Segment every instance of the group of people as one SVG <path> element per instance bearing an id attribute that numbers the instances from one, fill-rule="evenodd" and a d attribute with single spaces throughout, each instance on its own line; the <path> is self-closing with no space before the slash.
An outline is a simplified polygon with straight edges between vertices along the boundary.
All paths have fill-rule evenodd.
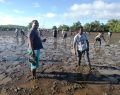
<path id="1" fill-rule="evenodd" d="M 47 40 L 45 39 L 41 40 L 40 36 L 42 36 L 42 33 L 41 35 L 39 28 L 38 30 L 39 24 L 37 20 L 33 20 L 32 22 L 32 26 L 30 30 L 28 32 L 28 36 L 27 34 L 28 40 L 28 53 L 30 54 L 31 58 L 31 60 L 29 60 L 30 64 L 31 71 L 33 78 L 36 78 L 36 69 L 39 68 L 40 53 L 40 49 L 44 48 L 43 47 L 42 42 L 44 42 Z M 77 66 L 77 69 L 79 69 L 81 65 L 82 54 L 83 56 L 84 54 L 85 60 L 87 64 L 88 69 L 91 70 L 91 65 L 89 55 L 89 43 L 88 38 L 86 34 L 86 33 L 83 32 L 83 27 L 81 26 L 80 25 L 77 29 L 77 33 L 74 37 L 74 41 L 73 46 L 75 56 L 77 54 L 78 54 L 78 58 L 79 58 Z M 102 35 L 104 34 L 100 33 L 95 37 L 95 41 L 94 44 L 96 41 L 100 41 L 100 45 L 101 43 L 101 39 L 99 38 L 103 37 Z M 67 33 L 64 30 L 62 31 L 63 37 L 64 40 L 67 36 Z M 57 32 L 56 28 L 53 32 L 54 39 L 55 38 L 57 38 Z"/>
<path id="2" fill-rule="evenodd" d="M 59 34 L 59 30 L 56 30 L 56 27 L 53 31 L 53 34 L 54 38 L 57 38 L 57 34 Z M 63 28 L 62 33 L 63 39 L 66 39 L 67 37 L 67 33 Z"/>
<path id="3" fill-rule="evenodd" d="M 19 33 L 18 28 L 16 28 L 15 31 L 16 37 L 18 37 Z M 23 37 L 25 34 L 23 29 L 21 29 L 20 32 Z"/>
<path id="4" fill-rule="evenodd" d="M 103 32 L 99 32 L 95 37 L 94 46 L 96 42 L 99 41 L 100 43 L 101 46 L 101 39 L 102 37 L 105 42 L 106 42 L 105 38 L 104 37 L 104 33 Z M 108 32 L 108 37 L 111 38 L 112 34 L 112 32 Z"/>

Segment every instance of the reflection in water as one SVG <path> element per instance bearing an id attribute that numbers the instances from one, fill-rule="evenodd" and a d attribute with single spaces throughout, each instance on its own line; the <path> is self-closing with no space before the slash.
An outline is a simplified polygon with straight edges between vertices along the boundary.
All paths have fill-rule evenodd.
<path id="1" fill-rule="evenodd" d="M 16 43 L 19 44 L 19 37 L 16 37 Z"/>
<path id="2" fill-rule="evenodd" d="M 106 46 L 110 46 L 111 42 L 111 37 L 108 37 L 108 42 L 107 40 Z"/>
<path id="3" fill-rule="evenodd" d="M 101 51 L 100 53 L 101 47 L 102 46 L 96 47 L 94 45 L 94 50 L 97 56 L 101 56 Z"/>
<path id="4" fill-rule="evenodd" d="M 2 89 L 0 93 L 0 95 L 8 95 L 5 90 Z"/>
<path id="5" fill-rule="evenodd" d="M 76 79 L 74 80 L 79 81 L 85 82 L 88 81 L 89 77 L 90 73 L 91 75 L 91 70 L 90 70 L 86 72 L 87 73 L 82 75 L 81 73 L 77 73 Z"/>
<path id="6" fill-rule="evenodd" d="M 54 42 L 54 49 L 57 49 L 57 42 Z"/>
<path id="7" fill-rule="evenodd" d="M 57 38 L 55 38 L 54 41 L 54 49 L 57 49 Z"/>
<path id="8" fill-rule="evenodd" d="M 54 44 L 56 42 L 57 44 L 57 38 L 54 38 Z"/>
<path id="9" fill-rule="evenodd" d="M 108 45 L 112 44 L 111 43 L 111 37 L 109 37 L 108 40 Z"/>
<path id="10" fill-rule="evenodd" d="M 63 44 L 65 50 L 66 48 L 66 39 L 63 39 Z"/>
<path id="11" fill-rule="evenodd" d="M 21 46 L 25 44 L 25 39 L 23 35 L 21 38 Z"/>
<path id="12" fill-rule="evenodd" d="M 38 86 L 39 85 L 37 81 L 35 80 L 31 80 L 31 81 L 25 84 L 21 84 L 23 85 L 19 86 L 26 89 L 31 87 Z"/>

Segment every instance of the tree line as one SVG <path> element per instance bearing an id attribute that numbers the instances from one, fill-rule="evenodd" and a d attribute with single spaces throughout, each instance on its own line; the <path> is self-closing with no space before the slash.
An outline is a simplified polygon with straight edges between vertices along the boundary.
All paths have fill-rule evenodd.
<path id="1" fill-rule="evenodd" d="M 13 25 L 0 25 L 0 31 L 14 31 L 16 28 L 21 29 L 26 29 L 26 27 L 25 26 Z"/>
<path id="2" fill-rule="evenodd" d="M 100 23 L 101 22 L 96 20 L 90 23 L 85 23 L 87 24 L 83 25 L 84 31 L 89 32 L 102 32 L 100 31 L 109 32 L 107 31 L 114 32 L 120 32 L 120 20 L 115 19 L 112 19 L 108 20 L 106 24 Z M 0 31 L 14 31 L 16 28 L 21 29 L 27 30 L 31 28 L 31 22 L 27 25 L 29 26 L 25 26 L 13 25 L 0 25 Z M 54 26 L 50 29 L 55 29 L 55 28 L 60 31 L 65 30 L 66 31 L 75 32 L 77 28 L 77 27 L 81 25 L 80 21 L 78 21 L 72 24 L 74 25 L 71 26 L 65 25 L 61 25 L 58 27 Z"/>
<path id="3" fill-rule="evenodd" d="M 112 19 L 108 20 L 106 24 L 100 23 L 100 21 L 94 20 L 96 21 L 89 23 L 87 23 L 83 26 L 84 30 L 84 31 L 89 32 L 103 32 L 101 31 L 106 32 L 110 32 L 108 31 L 113 32 L 120 32 L 120 20 L 115 19 Z M 81 25 L 80 21 L 78 21 L 72 24 L 74 25 L 71 26 L 65 25 L 61 25 L 57 28 L 56 26 L 53 26 L 52 29 L 56 28 L 61 31 L 64 29 L 66 31 L 72 31 L 70 32 L 76 31 L 77 27 L 80 26 L 81 26 Z"/>

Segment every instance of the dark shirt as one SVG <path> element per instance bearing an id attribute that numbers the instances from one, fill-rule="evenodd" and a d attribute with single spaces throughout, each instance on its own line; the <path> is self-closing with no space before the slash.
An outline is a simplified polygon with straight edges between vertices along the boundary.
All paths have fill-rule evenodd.
<path id="1" fill-rule="evenodd" d="M 57 38 L 57 30 L 52 31 L 55 33 L 53 33 L 55 38 L 56 36 Z"/>
<path id="2" fill-rule="evenodd" d="M 42 42 L 40 36 L 37 31 L 36 31 L 32 29 L 31 28 L 28 32 L 28 35 L 27 35 L 29 38 L 33 38 L 33 43 L 32 41 L 33 45 L 34 50 L 41 49 L 43 48 Z"/>

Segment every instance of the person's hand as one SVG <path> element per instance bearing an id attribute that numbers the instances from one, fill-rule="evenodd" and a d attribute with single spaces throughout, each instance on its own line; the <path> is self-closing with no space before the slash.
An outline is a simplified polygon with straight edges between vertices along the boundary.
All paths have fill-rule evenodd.
<path id="1" fill-rule="evenodd" d="M 46 39 L 43 39 L 42 42 L 46 42 Z"/>
<path id="2" fill-rule="evenodd" d="M 33 51 L 32 56 L 33 57 L 35 58 L 35 53 Z"/>

